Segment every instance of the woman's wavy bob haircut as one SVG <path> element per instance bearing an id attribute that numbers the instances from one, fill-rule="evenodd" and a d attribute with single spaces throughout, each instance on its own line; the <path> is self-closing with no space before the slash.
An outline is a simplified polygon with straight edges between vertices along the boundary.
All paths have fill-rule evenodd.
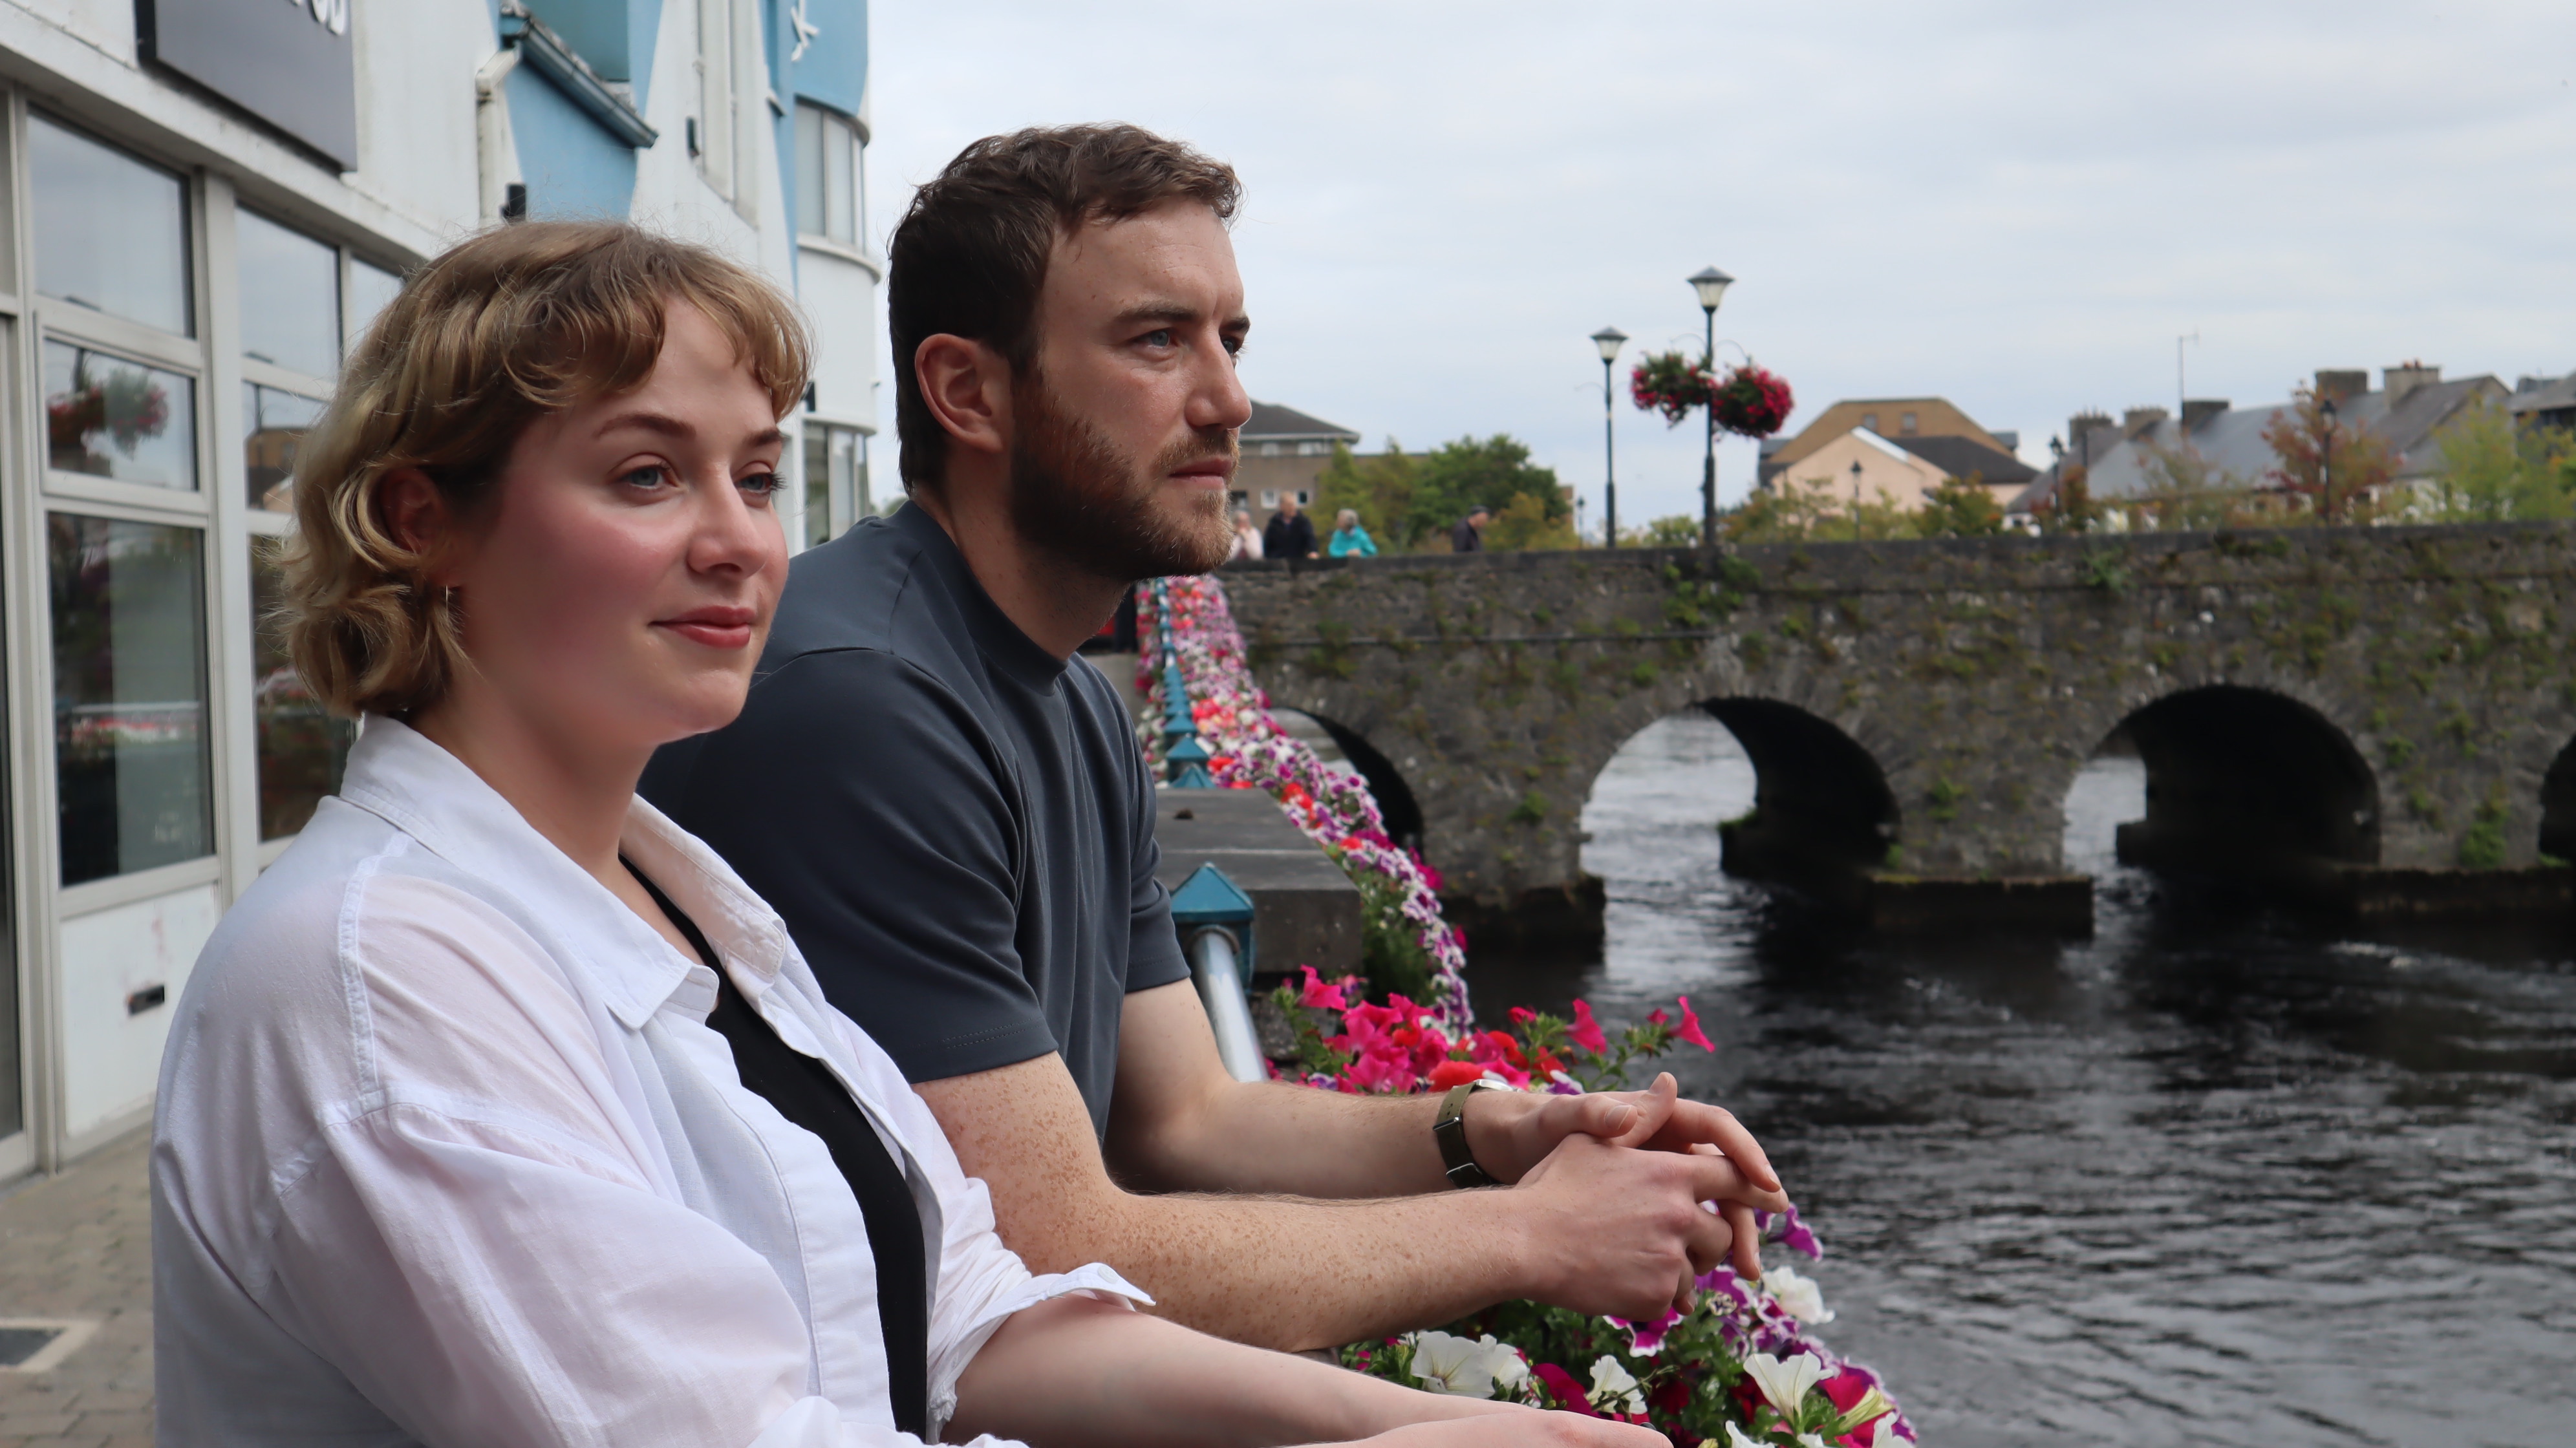
<path id="1" fill-rule="evenodd" d="M 300 445 L 293 491 L 297 525 L 283 555 L 288 646 L 304 685 L 335 714 L 409 715 L 437 701 L 467 662 L 454 599 L 424 582 L 432 559 L 406 546 L 386 524 L 380 494 L 388 474 L 415 467 L 434 481 L 454 517 L 470 524 L 488 517 L 496 480 L 520 436 L 539 418 L 643 385 L 658 362 L 670 306 L 694 304 L 726 334 L 782 419 L 805 392 L 813 345 L 796 305 L 762 277 L 713 251 L 616 221 L 515 223 L 467 239 L 414 272 L 355 348 L 331 405 Z"/>

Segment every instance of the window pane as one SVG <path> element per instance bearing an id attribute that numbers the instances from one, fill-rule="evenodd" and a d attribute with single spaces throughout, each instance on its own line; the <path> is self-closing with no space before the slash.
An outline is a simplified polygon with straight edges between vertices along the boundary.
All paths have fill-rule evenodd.
<path id="1" fill-rule="evenodd" d="M 43 348 L 50 469 L 190 491 L 197 487 L 193 421 L 193 380 L 184 376 L 48 338 Z"/>
<path id="2" fill-rule="evenodd" d="M 181 178 L 38 117 L 30 117 L 28 148 L 37 288 L 41 293 L 175 333 L 193 335 L 190 307 L 185 186 Z"/>
<path id="3" fill-rule="evenodd" d="M 400 289 L 402 279 L 397 273 L 354 258 L 350 266 L 347 306 L 348 337 L 354 341 L 394 299 Z"/>
<path id="4" fill-rule="evenodd" d="M 241 287 L 240 308 L 244 356 L 329 379 L 338 371 L 341 341 L 336 250 L 326 245 L 245 210 L 238 212 L 237 241 Z"/>
<path id="5" fill-rule="evenodd" d="M 62 884 L 66 886 L 206 856 L 212 852 L 200 530 L 57 514 L 48 523 Z"/>
<path id="6" fill-rule="evenodd" d="M 855 518 L 865 513 L 858 502 L 855 465 L 857 443 L 860 436 L 854 429 L 834 428 L 831 432 L 831 495 L 844 517 Z"/>
<path id="7" fill-rule="evenodd" d="M 856 443 L 855 492 L 855 516 L 872 516 L 876 510 L 872 499 L 868 452 L 868 436 L 862 432 L 855 435 Z"/>
<path id="8" fill-rule="evenodd" d="M 325 409 L 323 403 L 303 396 L 254 384 L 244 384 L 247 498 L 251 509 L 282 513 L 292 512 L 290 489 L 298 441 Z"/>
<path id="9" fill-rule="evenodd" d="M 830 540 L 830 429 L 808 423 L 804 439 L 803 520 L 805 547 L 817 546 Z"/>
<path id="10" fill-rule="evenodd" d="M 288 656 L 282 622 L 275 617 L 284 602 L 283 574 L 278 559 L 284 540 L 256 536 L 252 538 L 255 686 L 261 840 L 281 839 L 301 831 L 321 799 L 336 790 L 356 731 L 353 722 L 333 718 L 302 684 Z"/>
<path id="11" fill-rule="evenodd" d="M 855 245 L 857 237 L 854 194 L 855 169 L 854 156 L 855 130 L 844 118 L 829 117 L 825 128 L 826 150 L 825 172 L 828 234 L 832 240 Z"/>
<path id="12" fill-rule="evenodd" d="M 825 230 L 826 199 L 824 130 L 825 116 L 821 109 L 810 104 L 799 103 L 796 115 L 796 163 L 798 220 L 797 229 L 803 235 L 823 235 Z"/>

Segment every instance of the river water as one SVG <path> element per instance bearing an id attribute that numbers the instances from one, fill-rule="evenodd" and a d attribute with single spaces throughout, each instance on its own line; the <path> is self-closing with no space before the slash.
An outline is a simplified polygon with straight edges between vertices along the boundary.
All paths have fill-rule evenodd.
<path id="1" fill-rule="evenodd" d="M 1828 1249 L 1816 1272 L 1837 1318 L 1820 1336 L 1885 1373 L 1931 1444 L 2555 1445 L 2576 1443 L 2576 932 L 2544 928 L 2341 935 L 2238 903 L 2192 898 L 2111 860 L 2113 826 L 2143 813 L 2143 775 L 2135 759 L 2098 759 L 2068 796 L 2068 863 L 2097 875 L 2097 931 L 2090 941 L 1860 938 L 1721 873 L 1714 823 L 1750 807 L 1752 768 L 1721 725 L 1684 715 L 1641 733 L 1603 773 L 1586 814 L 1585 865 L 1608 884 L 1607 941 L 1599 960 L 1510 960 L 1479 953 L 1471 972 L 1482 1013 L 1585 996 L 1613 1022 L 1688 993 L 1718 1050 L 1670 1057 L 1690 1094 L 1730 1106 L 1758 1133 Z"/>

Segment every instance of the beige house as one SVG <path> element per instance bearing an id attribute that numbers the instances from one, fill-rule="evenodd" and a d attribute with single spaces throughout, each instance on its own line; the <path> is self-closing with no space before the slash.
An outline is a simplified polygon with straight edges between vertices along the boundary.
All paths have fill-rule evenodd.
<path id="1" fill-rule="evenodd" d="M 1759 484 L 1766 487 L 1793 469 L 1800 478 L 1813 475 L 1805 461 L 1824 447 L 1845 437 L 1855 428 L 1864 429 L 1882 438 L 1904 444 L 1916 439 L 1959 438 L 2008 456 L 2019 445 L 2016 433 L 1998 433 L 1982 427 L 1943 397 L 1917 397 L 1841 400 L 1829 407 L 1793 436 L 1764 444 L 1759 469 Z"/>
<path id="2" fill-rule="evenodd" d="M 1837 437 L 1826 439 L 1796 463 L 1773 476 L 1770 486 L 1785 493 L 1793 491 L 1815 495 L 1832 511 L 1848 511 L 1855 500 L 1911 511 L 1922 508 L 1933 492 L 1946 483 L 1974 480 L 2002 507 L 2024 490 L 2035 472 L 2009 454 L 1962 437 L 1887 439 L 1864 427 L 1852 427 Z"/>

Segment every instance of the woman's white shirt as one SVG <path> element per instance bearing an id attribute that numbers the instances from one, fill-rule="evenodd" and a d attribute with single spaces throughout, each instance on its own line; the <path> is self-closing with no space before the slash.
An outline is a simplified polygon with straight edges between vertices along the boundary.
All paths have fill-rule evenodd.
<path id="1" fill-rule="evenodd" d="M 707 1025 L 717 983 L 548 842 L 460 761 L 397 721 L 370 717 L 336 796 L 225 919 L 202 954 L 173 1021 L 160 1084 L 153 1156 L 156 1347 L 161 1442 L 168 1444 L 846 1445 L 910 1443 L 892 1424 L 872 1254 L 857 1201 L 823 1145 L 740 1084 L 728 1043 Z M 714 854 L 638 799 L 622 849 L 703 930 L 743 995 L 788 1044 L 829 1064 L 902 1164 L 922 1219 L 930 1273 L 930 1429 L 935 1438 L 954 1408 L 957 1377 L 1005 1317 L 1077 1290 L 1146 1300 L 1105 1265 L 1037 1278 L 996 1237 L 986 1187 L 963 1174 L 933 1117 L 883 1051 L 827 1002 L 778 918 Z"/>

